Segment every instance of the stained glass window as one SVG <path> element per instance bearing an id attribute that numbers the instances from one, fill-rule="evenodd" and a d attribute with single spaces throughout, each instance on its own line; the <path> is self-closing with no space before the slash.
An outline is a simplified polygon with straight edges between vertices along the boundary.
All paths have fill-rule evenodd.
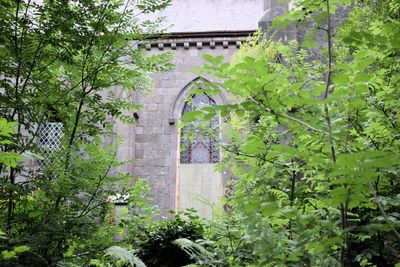
<path id="1" fill-rule="evenodd" d="M 219 150 L 216 142 L 209 134 L 205 133 L 200 129 L 198 121 L 193 121 L 190 125 L 183 127 L 181 131 L 181 140 L 180 163 L 215 163 L 219 162 Z M 206 94 L 196 95 L 191 97 L 188 102 L 186 102 L 181 115 L 183 115 L 188 112 L 193 111 L 208 106 L 216 106 L 215 102 Z M 209 123 L 210 128 L 213 129 L 218 125 L 218 118 L 216 115 Z"/>

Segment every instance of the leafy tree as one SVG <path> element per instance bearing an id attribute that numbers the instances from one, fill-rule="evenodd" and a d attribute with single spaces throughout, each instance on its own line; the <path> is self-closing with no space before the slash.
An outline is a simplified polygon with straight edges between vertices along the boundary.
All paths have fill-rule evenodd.
<path id="1" fill-rule="evenodd" d="M 3 118 L 0 118 L 0 144 L 4 145 L 5 144 L 14 144 L 10 139 L 15 132 L 15 128 L 16 124 L 7 121 Z M 0 164 L 5 166 L 12 167 L 16 167 L 19 162 L 23 161 L 21 155 L 11 152 L 6 152 L 0 151 Z M 18 256 L 18 254 L 23 253 L 30 250 L 30 248 L 26 246 L 18 246 L 8 250 L 1 250 L 0 260 L 5 261 L 11 261 L 15 260 Z M 7 240 L 4 232 L 0 231 L 0 239 Z M 7 202 L 0 202 L 0 205 L 5 205 Z M 2 195 L 6 193 L 3 189 L 1 192 Z"/>
<path id="2" fill-rule="evenodd" d="M 151 86 L 148 73 L 170 69 L 169 55 L 149 56 L 137 48 L 139 40 L 157 31 L 157 22 L 138 21 L 137 14 L 156 11 L 168 5 L 170 0 L 138 1 L 109 0 L 57 1 L 6 0 L 0 2 L 0 102 L 2 135 L 8 138 L 1 142 L 0 172 L 1 216 L 0 228 L 5 232 L 6 241 L 2 242 L 2 249 L 10 250 L 16 246 L 24 245 L 30 247 L 12 265 L 56 266 L 64 257 L 82 259 L 79 265 L 86 265 L 89 259 L 95 257 L 113 243 L 112 237 L 115 230 L 108 197 L 133 178 L 114 172 L 120 164 L 116 159 L 116 139 L 112 134 L 111 118 L 134 123 L 133 113 L 140 107 L 126 97 L 131 90 L 142 91 Z M 28 160 L 36 160 L 42 157 L 35 141 L 42 137 L 41 128 L 51 122 L 60 122 L 63 126 L 62 150 L 54 152 L 56 156 L 49 164 L 39 170 L 30 166 Z M 11 137 L 5 125 L 5 119 L 17 128 Z M 110 146 L 104 147 L 104 138 L 115 141 Z M 25 155 L 25 162 L 19 162 L 20 155 Z"/>
<path id="3" fill-rule="evenodd" d="M 207 63 L 203 71 L 220 78 L 222 82 L 209 84 L 209 88 L 202 90 L 211 94 L 224 89 L 236 97 L 237 103 L 195 111 L 196 119 L 208 120 L 217 115 L 226 118 L 228 126 L 220 129 L 225 138 L 219 143 L 226 154 L 221 167 L 229 167 L 238 179 L 233 181 L 234 191 L 227 203 L 233 210 L 231 215 L 244 223 L 234 228 L 243 233 L 232 240 L 252 256 L 245 257 L 234 249 L 228 257 L 231 266 L 393 266 L 399 262 L 398 253 L 400 247 L 399 222 L 399 115 L 399 81 L 400 24 L 397 1 L 387 0 L 355 2 L 348 18 L 339 28 L 332 23 L 335 12 L 351 1 L 327 0 L 317 2 L 305 0 L 293 2 L 297 7 L 274 21 L 273 26 L 279 28 L 290 24 L 309 29 L 304 42 L 292 41 L 287 43 L 271 38 L 242 48 L 238 56 L 230 63 L 224 63 L 222 57 L 205 56 Z M 219 242 L 212 248 L 222 255 L 230 251 Z M 183 125 L 194 119 L 194 114 L 187 113 Z M 326 37 L 322 43 L 315 34 L 317 30 Z M 231 231 L 217 231 L 216 236 L 225 235 Z"/>

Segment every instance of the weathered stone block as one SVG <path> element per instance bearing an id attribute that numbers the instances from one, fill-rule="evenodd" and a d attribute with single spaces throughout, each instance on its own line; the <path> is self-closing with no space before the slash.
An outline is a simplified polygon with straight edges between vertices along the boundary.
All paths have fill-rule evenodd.
<path id="1" fill-rule="evenodd" d="M 142 167 L 134 167 L 133 170 L 133 175 L 140 177 L 146 175 L 146 170 Z"/>
<path id="2" fill-rule="evenodd" d="M 146 110 L 149 111 L 156 111 L 157 109 L 157 104 L 153 103 L 155 104 L 151 103 L 153 104 L 146 104 Z"/>
<path id="3" fill-rule="evenodd" d="M 154 103 L 159 104 L 163 103 L 163 96 L 161 95 L 157 95 L 153 98 L 154 102 Z"/>
<path id="4" fill-rule="evenodd" d="M 140 134 L 136 135 L 136 142 L 143 143 L 148 143 L 157 142 L 159 140 L 159 136 L 155 135 L 149 135 L 151 134 L 143 133 L 145 134 Z"/>
<path id="5" fill-rule="evenodd" d="M 143 159 L 144 157 L 144 149 L 142 148 L 140 149 L 136 149 L 135 152 L 135 158 L 138 159 Z"/>
<path id="6" fill-rule="evenodd" d="M 164 128 L 164 132 L 162 133 L 167 134 L 172 134 L 176 132 L 177 131 L 176 127 L 168 125 L 167 124 Z"/>
<path id="7" fill-rule="evenodd" d="M 150 114 L 152 115 L 147 118 L 148 124 L 147 122 L 148 127 L 149 128 L 145 130 L 147 134 L 151 129 L 151 127 L 160 127 L 162 124 L 162 120 L 159 116 L 159 113 Z"/>
<path id="8" fill-rule="evenodd" d="M 148 133 L 152 135 L 158 135 L 163 134 L 163 127 L 161 127 L 162 123 L 160 126 L 152 127 L 149 128 L 149 132 Z"/>
<path id="9" fill-rule="evenodd" d="M 135 133 L 138 134 L 143 134 L 143 127 L 135 127 Z"/>

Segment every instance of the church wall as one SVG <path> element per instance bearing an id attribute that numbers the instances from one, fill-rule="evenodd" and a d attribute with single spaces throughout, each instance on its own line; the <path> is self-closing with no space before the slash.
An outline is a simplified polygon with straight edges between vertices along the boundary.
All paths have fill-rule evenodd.
<path id="1" fill-rule="evenodd" d="M 138 113 L 138 118 L 136 124 L 127 126 L 115 121 L 114 131 L 125 139 L 118 152 L 118 159 L 135 161 L 119 170 L 147 180 L 150 184 L 154 203 L 162 210 L 162 215 L 167 216 L 169 210 L 174 210 L 177 206 L 177 177 L 179 165 L 178 160 L 178 146 L 179 132 L 177 127 L 180 114 L 186 94 L 185 87 L 199 76 L 192 70 L 205 64 L 202 54 L 223 55 L 227 62 L 236 51 L 237 52 L 241 42 L 246 40 L 247 36 L 258 28 L 258 22 L 264 13 L 264 0 L 173 0 L 171 6 L 155 14 L 144 14 L 139 18 L 153 20 L 158 17 L 166 17 L 162 25 L 165 30 L 166 35 L 158 40 L 149 40 L 139 45 L 142 49 L 146 49 L 150 54 L 155 54 L 170 51 L 174 53 L 173 62 L 176 66 L 174 70 L 154 75 L 154 90 L 145 94 L 132 95 L 133 103 L 138 103 L 144 105 Z M 226 95 L 213 98 L 217 104 L 224 104 L 228 97 Z M 213 81 L 212 77 L 203 77 Z M 174 119 L 176 124 L 170 124 Z"/>
<path id="2" fill-rule="evenodd" d="M 201 55 L 210 54 L 214 56 L 223 55 L 227 61 L 238 49 L 236 42 L 238 38 L 230 39 L 228 45 L 216 44 L 213 49 L 204 37 L 202 40 L 194 39 L 186 40 L 188 44 L 197 44 L 187 49 L 182 46 L 177 46 L 176 50 L 168 49 L 174 53 L 173 62 L 175 66 L 174 70 L 153 75 L 155 91 L 137 96 L 136 102 L 144 105 L 138 113 L 139 117 L 135 126 L 131 128 L 121 128 L 128 132 L 127 137 L 131 139 L 126 142 L 126 147 L 122 148 L 122 158 L 134 157 L 135 161 L 130 167 L 135 176 L 148 180 L 151 186 L 151 191 L 154 198 L 154 203 L 158 205 L 162 211 L 163 215 L 167 215 L 169 210 L 175 209 L 176 203 L 176 181 L 178 164 L 177 160 L 178 152 L 178 120 L 174 125 L 170 125 L 171 120 L 179 118 L 181 110 L 173 110 L 178 97 L 183 89 L 199 75 L 192 70 L 196 67 L 202 66 L 205 62 Z M 150 49 L 149 53 L 164 53 L 167 49 L 159 50 L 158 46 Z M 226 97 L 216 97 L 217 104 L 221 104 Z M 199 48 L 198 43 L 207 44 Z M 184 101 L 183 97 L 177 101 Z"/>

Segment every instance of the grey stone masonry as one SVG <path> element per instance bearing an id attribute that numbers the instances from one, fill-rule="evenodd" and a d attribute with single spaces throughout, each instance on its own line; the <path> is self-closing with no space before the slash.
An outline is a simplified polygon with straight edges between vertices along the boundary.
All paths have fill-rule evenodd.
<path id="1" fill-rule="evenodd" d="M 233 53 L 237 52 L 241 42 L 245 41 L 249 31 L 229 35 L 217 36 L 198 36 L 191 34 L 168 39 L 150 40 L 139 44 L 139 48 L 148 50 L 150 54 L 163 53 L 167 51 L 174 54 L 173 58 L 174 70 L 161 73 L 154 75 L 154 90 L 145 94 L 139 94 L 134 97 L 134 102 L 144 105 L 138 113 L 138 119 L 134 126 L 125 127 L 116 121 L 115 130 L 127 138 L 120 150 L 120 158 L 134 160 L 126 169 L 131 171 L 134 176 L 145 179 L 150 183 L 152 196 L 156 205 L 161 209 L 163 216 L 168 216 L 168 211 L 176 208 L 177 189 L 176 180 L 179 165 L 178 158 L 179 131 L 177 127 L 185 99 L 189 94 L 189 88 L 192 82 L 199 77 L 194 71 L 194 67 L 201 67 L 205 62 L 203 58 L 204 53 L 214 56 L 221 55 L 225 56 L 225 61 L 229 61 Z M 218 104 L 226 103 L 227 95 L 216 96 L 214 100 Z M 202 77 L 212 81 L 212 77 Z"/>
<path id="2" fill-rule="evenodd" d="M 285 43 L 291 40 L 295 40 L 302 44 L 306 35 L 310 30 L 317 29 L 316 35 L 316 39 L 319 44 L 326 44 L 326 31 L 321 29 L 327 27 L 327 24 L 318 25 L 313 21 L 309 19 L 304 20 L 302 24 L 296 25 L 292 24 L 285 29 L 277 30 L 271 28 L 273 20 L 278 16 L 284 15 L 287 11 L 295 8 L 294 1 L 290 3 L 282 2 L 278 0 L 264 0 L 264 14 L 259 23 L 260 28 L 262 28 L 265 34 L 265 38 L 281 39 Z M 347 18 L 350 7 L 338 6 L 335 14 L 331 15 L 330 19 L 331 25 L 331 31 L 334 32 L 342 21 Z M 310 49 L 310 54 L 311 58 L 318 57 L 321 51 Z"/>

